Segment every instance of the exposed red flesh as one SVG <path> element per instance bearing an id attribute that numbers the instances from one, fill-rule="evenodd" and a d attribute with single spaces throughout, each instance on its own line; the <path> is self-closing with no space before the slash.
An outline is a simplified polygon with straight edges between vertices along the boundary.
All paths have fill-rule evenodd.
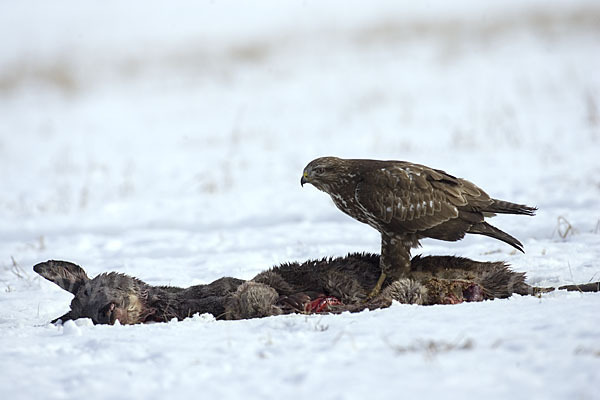
<path id="1" fill-rule="evenodd" d="M 316 299 L 305 304 L 304 311 L 308 313 L 316 313 L 329 311 L 328 310 L 330 306 L 338 305 L 342 305 L 342 302 L 334 296 L 324 296 L 316 298 Z"/>

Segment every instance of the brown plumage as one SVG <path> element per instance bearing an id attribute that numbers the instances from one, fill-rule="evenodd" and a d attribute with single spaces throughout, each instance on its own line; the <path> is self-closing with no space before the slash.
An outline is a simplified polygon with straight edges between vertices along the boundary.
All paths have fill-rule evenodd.
<path id="1" fill-rule="evenodd" d="M 534 215 L 536 208 L 491 198 L 487 193 L 469 181 L 455 177 L 443 171 L 404 161 L 387 161 L 360 159 L 342 159 L 334 157 L 323 157 L 311 161 L 304 170 L 300 184 L 309 183 L 330 195 L 335 205 L 346 214 L 378 230 L 382 236 L 381 257 L 381 275 L 372 293 L 372 297 L 378 293 L 387 275 L 397 278 L 410 276 L 410 249 L 419 246 L 419 241 L 425 237 L 448 241 L 458 241 L 468 233 L 485 235 L 502 241 L 523 252 L 523 246 L 517 239 L 485 222 L 484 218 L 493 216 L 497 213 Z"/>

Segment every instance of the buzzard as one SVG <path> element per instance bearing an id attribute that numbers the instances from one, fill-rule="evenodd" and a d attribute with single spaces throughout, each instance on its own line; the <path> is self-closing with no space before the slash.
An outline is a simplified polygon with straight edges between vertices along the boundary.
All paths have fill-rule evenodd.
<path id="1" fill-rule="evenodd" d="M 410 249 L 419 246 L 419 241 L 425 237 L 448 241 L 459 241 L 468 233 L 485 235 L 503 241 L 523 253 L 523 246 L 517 239 L 485 222 L 484 218 L 493 216 L 497 213 L 526 215 L 533 216 L 537 208 L 491 198 L 481 188 L 466 180 L 452 176 L 444 171 L 404 161 L 389 161 L 362 159 L 344 159 L 333 157 L 323 157 L 311 161 L 304 169 L 301 184 L 309 183 L 330 195 L 335 205 L 347 215 L 376 229 L 381 233 L 380 277 L 370 294 L 371 298 L 378 294 L 387 276 L 393 279 L 410 276 Z"/>

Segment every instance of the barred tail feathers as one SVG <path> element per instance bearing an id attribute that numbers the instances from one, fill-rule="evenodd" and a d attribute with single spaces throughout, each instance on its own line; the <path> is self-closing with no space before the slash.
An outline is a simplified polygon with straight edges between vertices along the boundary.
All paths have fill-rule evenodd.
<path id="1" fill-rule="evenodd" d="M 497 213 L 510 214 L 523 215 L 534 216 L 536 211 L 537 211 L 537 207 L 532 207 L 520 204 L 513 203 L 506 201 L 496 199 L 492 199 L 493 203 L 484 210 L 486 212 Z"/>

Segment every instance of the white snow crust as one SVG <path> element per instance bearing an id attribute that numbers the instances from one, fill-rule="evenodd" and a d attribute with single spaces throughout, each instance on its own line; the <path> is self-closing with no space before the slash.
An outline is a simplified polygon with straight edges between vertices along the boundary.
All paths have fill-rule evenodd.
<path id="1" fill-rule="evenodd" d="M 491 222 L 524 242 L 524 255 L 501 242 L 480 236 L 454 243 L 426 240 L 416 253 L 459 255 L 481 260 L 504 260 L 527 275 L 531 285 L 551 286 L 600 280 L 600 6 L 594 1 L 312 1 L 215 1 L 45 2 L 41 1 L 0 2 L 0 357 L 0 396 L 4 399 L 153 399 L 195 397 L 211 399 L 367 399 L 374 398 L 597 399 L 600 380 L 600 294 L 567 292 L 459 305 L 426 307 L 395 304 L 389 309 L 342 315 L 292 315 L 241 321 L 216 321 L 210 314 L 167 323 L 129 326 L 96 326 L 84 319 L 55 326 L 48 322 L 67 311 L 71 295 L 33 273 L 32 265 L 48 259 L 65 259 L 83 266 L 90 276 L 113 270 L 133 275 L 151 284 L 189 286 L 228 276 L 247 279 L 277 263 L 364 251 L 379 252 L 379 233 L 339 212 L 328 197 L 310 186 L 299 187 L 303 166 L 320 156 L 409 160 L 438 168 L 481 185 L 493 197 L 540 207 L 536 217 L 498 216 Z"/>

